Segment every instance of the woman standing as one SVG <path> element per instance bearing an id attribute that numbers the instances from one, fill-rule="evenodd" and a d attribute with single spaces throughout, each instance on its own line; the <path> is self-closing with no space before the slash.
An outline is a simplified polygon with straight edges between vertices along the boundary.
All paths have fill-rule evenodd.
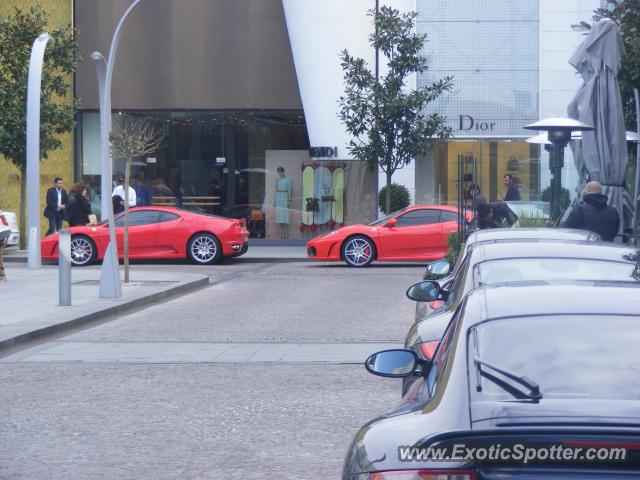
<path id="1" fill-rule="evenodd" d="M 72 186 L 69 196 L 68 221 L 70 226 L 81 226 L 89 224 L 89 215 L 91 212 L 91 206 L 88 200 L 88 192 L 84 185 L 80 183 L 77 183 Z"/>

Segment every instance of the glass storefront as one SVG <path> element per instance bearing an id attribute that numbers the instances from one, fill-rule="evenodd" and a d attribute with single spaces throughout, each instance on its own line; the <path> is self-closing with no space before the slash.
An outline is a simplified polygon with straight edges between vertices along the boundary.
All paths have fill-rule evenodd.
<path id="1" fill-rule="evenodd" d="M 537 201 L 548 184 L 548 177 L 541 165 L 541 151 L 539 146 L 526 143 L 525 139 L 533 134 L 521 128 L 539 119 L 539 1 L 520 2 L 515 0 L 483 2 L 468 0 L 453 3 L 442 0 L 418 0 L 417 31 L 428 35 L 424 51 L 429 61 L 429 69 L 418 76 L 418 86 L 424 86 L 446 76 L 453 76 L 453 92 L 443 96 L 429 106 L 430 110 L 445 116 L 452 130 L 454 139 L 438 145 L 424 157 L 416 160 L 416 200 L 420 203 L 438 202 L 456 205 L 460 193 L 473 183 L 477 183 L 488 201 L 502 200 L 505 194 L 504 175 L 513 175 L 522 201 Z"/>
<path id="2" fill-rule="evenodd" d="M 276 175 L 264 168 L 267 151 L 307 151 L 309 147 L 308 137 L 303 113 L 299 111 L 217 111 L 121 111 L 112 115 L 113 130 L 117 131 L 118 124 L 125 119 L 137 119 L 151 122 L 164 133 L 164 139 L 161 148 L 146 157 L 134 159 L 131 172 L 132 184 L 142 184 L 149 193 L 153 204 L 173 204 L 235 218 L 257 216 L 263 207 L 267 177 Z M 99 112 L 85 111 L 80 114 L 80 131 L 78 167 L 78 179 L 90 187 L 92 210 L 99 214 L 100 205 Z M 114 177 L 125 171 L 125 160 L 114 159 Z M 264 236 L 264 226 L 258 225 L 252 233 L 256 236 Z"/>
<path id="3" fill-rule="evenodd" d="M 540 199 L 540 168 L 539 147 L 517 139 L 512 140 L 498 139 L 479 139 L 477 140 L 456 140 L 439 143 L 427 158 L 419 159 L 416 172 L 418 181 L 421 177 L 431 174 L 435 181 L 435 187 L 429 192 L 424 187 L 427 182 L 416 182 L 417 188 L 416 195 L 420 203 L 439 203 L 457 205 L 460 191 L 466 192 L 472 183 L 477 183 L 488 201 L 503 200 L 507 189 L 502 181 L 505 175 L 511 175 L 518 189 L 522 201 L 536 201 Z M 433 167 L 430 172 L 425 172 L 425 163 L 431 163 Z M 463 189 L 459 189 L 459 181 L 463 181 Z"/>

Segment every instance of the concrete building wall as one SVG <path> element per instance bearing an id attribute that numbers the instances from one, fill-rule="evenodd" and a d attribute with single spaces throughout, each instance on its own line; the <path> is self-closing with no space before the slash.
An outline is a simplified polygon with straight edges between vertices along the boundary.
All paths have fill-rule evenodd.
<path id="1" fill-rule="evenodd" d="M 118 109 L 302 109 L 281 0 L 154 0 L 141 2 L 131 14 L 124 27 L 115 64 L 112 92 L 112 107 Z M 79 30 L 79 41 L 85 53 L 77 74 L 77 93 L 83 109 L 94 109 L 98 107 L 95 65 L 88 55 L 96 49 L 107 56 L 112 34 L 120 17 L 133 0 L 77 0 L 76 24 Z"/>

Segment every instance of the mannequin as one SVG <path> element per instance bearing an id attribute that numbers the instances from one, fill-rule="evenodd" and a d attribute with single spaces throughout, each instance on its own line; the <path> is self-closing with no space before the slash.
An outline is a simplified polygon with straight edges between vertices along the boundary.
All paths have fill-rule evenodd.
<path id="1" fill-rule="evenodd" d="M 291 180 L 286 177 L 284 168 L 281 165 L 277 170 L 278 177 L 276 181 L 275 198 L 274 202 L 275 210 L 275 222 L 280 225 L 281 233 L 281 238 L 285 239 L 289 238 L 289 210 L 292 194 L 293 184 Z"/>

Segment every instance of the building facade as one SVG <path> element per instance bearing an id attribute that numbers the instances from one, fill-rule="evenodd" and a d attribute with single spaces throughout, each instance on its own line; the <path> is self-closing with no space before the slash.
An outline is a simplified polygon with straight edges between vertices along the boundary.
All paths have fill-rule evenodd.
<path id="1" fill-rule="evenodd" d="M 338 100 L 344 89 L 339 54 L 343 49 L 366 60 L 373 70 L 376 55 L 367 40 L 373 29 L 368 12 L 376 6 L 374 0 L 152 0 L 143 0 L 128 18 L 123 31 L 114 72 L 112 99 L 114 132 L 123 121 L 149 121 L 164 134 L 161 149 L 133 161 L 132 175 L 137 183 L 146 185 L 154 203 L 174 203 L 216 214 L 249 219 L 253 237 L 280 238 L 282 230 L 274 217 L 280 166 L 291 183 L 288 223 L 289 238 L 308 238 L 338 225 L 371 221 L 377 217 L 378 174 L 350 157 L 347 146 L 350 140 L 338 117 Z M 431 67 L 406 85 L 412 89 L 451 74 L 455 90 L 428 107 L 446 116 L 455 136 L 394 174 L 394 181 L 408 186 L 414 203 L 457 203 L 461 171 L 465 179 L 479 184 L 490 201 L 504 197 L 503 176 L 508 173 L 516 177 L 523 200 L 539 200 L 549 184 L 548 155 L 541 147 L 524 141 L 532 134 L 521 127 L 547 116 L 566 116 L 566 107 L 582 82 L 566 61 L 584 37 L 571 26 L 589 19 L 601 1 L 503 0 L 381 0 L 380 4 L 417 12 L 417 31 L 429 35 L 424 51 Z M 79 105 L 76 130 L 43 166 L 43 189 L 54 176 L 73 177 L 89 186 L 95 213 L 100 209 L 99 126 L 97 76 L 90 54 L 96 50 L 106 56 L 114 29 L 132 0 L 49 0 L 42 5 L 76 26 L 82 57 L 75 79 L 75 92 Z M 11 186 L 19 185 L 19 176 L 7 165 L 1 199 L 19 197 Z M 577 177 L 568 148 L 562 184 L 572 192 Z M 114 179 L 124 170 L 124 159 L 114 159 Z M 385 75 L 385 59 L 380 59 L 380 74 Z M 12 2 L 28 8 L 32 1 Z"/>

